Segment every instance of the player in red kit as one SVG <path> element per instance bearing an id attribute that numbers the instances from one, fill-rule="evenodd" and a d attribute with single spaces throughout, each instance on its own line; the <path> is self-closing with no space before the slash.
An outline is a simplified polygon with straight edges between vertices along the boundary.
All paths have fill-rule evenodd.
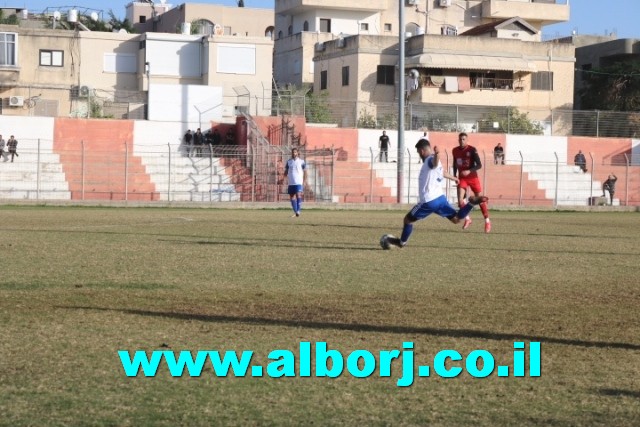
<path id="1" fill-rule="evenodd" d="M 457 192 L 459 208 L 465 206 L 465 194 L 469 189 L 478 197 L 482 197 L 482 187 L 477 171 L 483 167 L 477 151 L 475 147 L 467 144 L 468 136 L 465 132 L 459 134 L 458 138 L 459 146 L 452 149 L 453 161 L 453 175 L 459 178 L 459 182 Z M 485 233 L 491 232 L 491 224 L 488 211 L 487 202 L 480 203 L 480 208 L 485 219 Z M 463 225 L 463 229 L 467 229 L 472 223 L 471 217 L 467 216 Z"/>

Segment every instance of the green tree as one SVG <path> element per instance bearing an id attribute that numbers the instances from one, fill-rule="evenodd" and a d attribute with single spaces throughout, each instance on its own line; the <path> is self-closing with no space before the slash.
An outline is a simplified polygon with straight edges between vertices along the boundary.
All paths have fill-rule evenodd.
<path id="1" fill-rule="evenodd" d="M 318 94 L 311 91 L 308 91 L 305 96 L 306 100 L 305 111 L 305 117 L 307 122 L 314 123 L 333 123 L 334 121 L 331 114 L 330 108 L 327 101 L 328 97 L 328 93 L 325 90 Z"/>
<path id="2" fill-rule="evenodd" d="M 633 62 L 624 62 L 618 63 L 602 68 L 584 72 L 584 87 L 578 92 L 581 99 L 582 109 L 593 110 L 618 111 L 640 111 L 640 61 Z"/>
<path id="3" fill-rule="evenodd" d="M 110 9 L 108 13 L 109 17 L 109 20 L 107 24 L 109 28 L 113 31 L 118 31 L 123 29 L 129 33 L 135 33 L 135 30 L 132 25 L 127 19 L 121 20 L 116 17 L 112 9 Z"/>
<path id="4" fill-rule="evenodd" d="M 539 123 L 533 121 L 528 118 L 528 113 L 521 113 L 516 109 L 509 109 L 505 116 L 499 115 L 495 112 L 491 112 L 484 120 L 479 121 L 479 132 L 490 132 L 515 134 L 538 135 L 542 135 L 544 130 L 543 126 Z M 498 128 L 495 127 L 494 123 L 498 123 Z"/>

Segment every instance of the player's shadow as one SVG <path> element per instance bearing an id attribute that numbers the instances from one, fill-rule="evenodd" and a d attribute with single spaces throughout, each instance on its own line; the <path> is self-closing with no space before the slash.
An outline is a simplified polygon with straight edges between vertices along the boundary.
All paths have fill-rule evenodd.
<path id="1" fill-rule="evenodd" d="M 488 331 L 465 329 L 455 329 L 403 326 L 338 323 L 283 319 L 276 319 L 260 317 L 220 315 L 213 315 L 133 309 L 81 306 L 58 306 L 57 308 L 85 310 L 111 311 L 135 315 L 217 323 L 229 323 L 252 324 L 264 326 L 283 326 L 287 327 L 362 332 L 389 333 L 407 335 L 426 335 L 451 338 L 460 338 L 517 341 L 524 340 L 544 343 L 596 348 L 606 348 L 632 350 L 640 350 L 640 344 L 617 342 L 595 341 L 533 335 L 509 333 L 499 333 Z"/>
<path id="2" fill-rule="evenodd" d="M 614 397 L 627 397 L 631 398 L 640 399 L 640 391 L 617 389 L 601 388 L 595 390 L 597 394 Z"/>

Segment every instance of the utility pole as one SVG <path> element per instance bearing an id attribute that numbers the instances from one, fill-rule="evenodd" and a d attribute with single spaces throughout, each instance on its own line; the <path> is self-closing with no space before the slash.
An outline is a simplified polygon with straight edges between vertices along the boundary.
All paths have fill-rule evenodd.
<path id="1" fill-rule="evenodd" d="M 399 89 L 398 97 L 399 101 L 398 110 L 398 142 L 397 171 L 397 202 L 401 204 L 404 181 L 404 154 L 405 148 L 404 137 L 405 119 L 404 121 L 405 98 L 405 79 L 404 75 L 405 63 L 405 26 L 404 1 L 401 0 L 398 2 L 399 6 L 399 64 L 398 76 L 399 80 L 398 91 Z"/>

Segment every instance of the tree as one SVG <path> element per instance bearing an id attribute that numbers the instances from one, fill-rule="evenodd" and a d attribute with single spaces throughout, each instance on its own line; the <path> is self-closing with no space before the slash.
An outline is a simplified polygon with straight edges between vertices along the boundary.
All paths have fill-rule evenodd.
<path id="1" fill-rule="evenodd" d="M 501 116 L 494 112 L 491 112 L 486 119 L 479 121 L 479 127 L 478 132 L 500 132 L 512 134 L 543 135 L 544 129 L 540 123 L 532 121 L 528 117 L 528 113 L 520 113 L 517 109 L 513 108 L 508 110 L 507 116 Z M 494 127 L 494 123 L 498 123 L 498 128 Z"/>
<path id="2" fill-rule="evenodd" d="M 121 20 L 117 18 L 111 8 L 108 13 L 109 17 L 108 25 L 113 31 L 117 31 L 123 29 L 129 33 L 135 33 L 135 30 L 131 24 L 127 19 Z"/>
<path id="3" fill-rule="evenodd" d="M 584 72 L 584 87 L 578 92 L 582 102 L 582 109 L 593 110 L 618 111 L 636 111 L 640 110 L 640 62 L 622 62 L 598 69 Z"/>
<path id="4" fill-rule="evenodd" d="M 307 122 L 314 123 L 331 123 L 334 121 L 327 101 L 328 97 L 328 93 L 324 91 L 319 94 L 316 94 L 311 91 L 308 91 L 305 96 L 306 99 L 305 114 Z"/>

